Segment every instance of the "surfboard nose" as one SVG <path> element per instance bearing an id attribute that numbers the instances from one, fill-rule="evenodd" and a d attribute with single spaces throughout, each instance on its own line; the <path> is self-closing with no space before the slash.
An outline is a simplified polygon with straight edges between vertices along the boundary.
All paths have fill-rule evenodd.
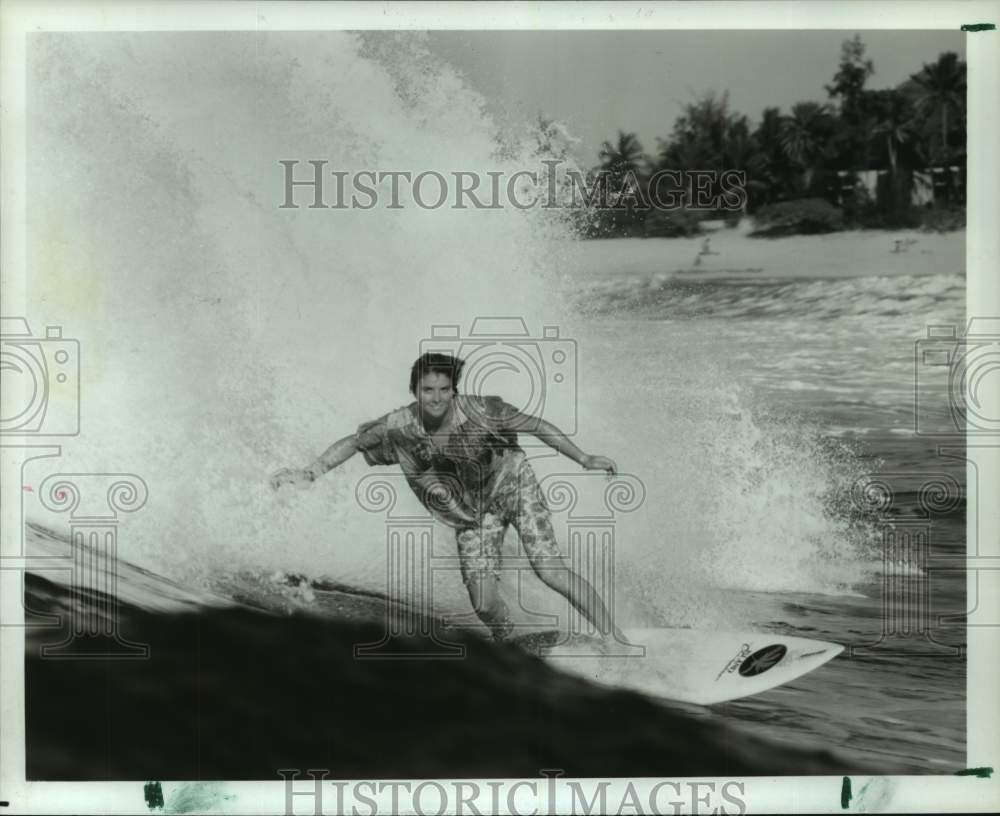
<path id="1" fill-rule="evenodd" d="M 625 634 L 633 644 L 643 647 L 644 654 L 626 657 L 610 655 L 596 645 L 588 651 L 586 642 L 561 640 L 558 632 L 544 633 L 534 638 L 531 645 L 549 662 L 566 671 L 602 684 L 628 688 L 670 700 L 707 705 L 754 695 L 784 684 L 818 668 L 841 653 L 844 647 L 836 643 L 754 632 L 713 632 L 685 629 L 626 629 Z"/>

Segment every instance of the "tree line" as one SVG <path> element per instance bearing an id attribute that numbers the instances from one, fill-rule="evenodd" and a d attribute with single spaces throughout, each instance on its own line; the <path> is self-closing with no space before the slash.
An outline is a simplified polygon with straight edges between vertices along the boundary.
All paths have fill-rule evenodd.
<path id="1" fill-rule="evenodd" d="M 687 105 L 667 138 L 658 138 L 656 154 L 648 155 L 634 132 L 619 131 L 616 139 L 603 142 L 593 174 L 605 174 L 613 188 L 629 177 L 639 182 L 636 194 L 627 206 L 600 214 L 590 230 L 605 234 L 678 234 L 687 234 L 684 221 L 693 223 L 712 213 L 663 212 L 644 205 L 650 200 L 644 185 L 660 170 L 736 169 L 746 173 L 747 213 L 783 202 L 812 200 L 818 208 L 825 204 L 846 213 L 850 221 L 873 226 L 912 226 L 914 184 L 926 182 L 917 171 L 934 167 L 938 181 L 932 196 L 935 206 L 963 206 L 966 157 L 966 64 L 953 52 L 942 53 L 895 88 L 876 90 L 865 87 L 875 68 L 859 35 L 843 43 L 840 62 L 826 90 L 828 102 L 799 101 L 785 114 L 777 107 L 765 108 L 755 128 L 747 117 L 730 109 L 728 93 L 710 93 Z M 859 180 L 866 170 L 881 176 L 875 196 Z"/>

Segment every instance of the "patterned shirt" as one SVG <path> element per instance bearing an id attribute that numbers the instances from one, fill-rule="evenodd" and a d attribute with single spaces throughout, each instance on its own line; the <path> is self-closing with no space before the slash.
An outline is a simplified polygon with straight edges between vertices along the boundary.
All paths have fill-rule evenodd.
<path id="1" fill-rule="evenodd" d="M 512 454 L 523 453 L 518 443 L 517 433 L 510 428 L 511 420 L 518 415 L 517 409 L 497 397 L 479 397 L 457 394 L 453 399 L 453 419 L 448 433 L 432 436 L 423 428 L 416 401 L 358 427 L 354 443 L 369 465 L 400 465 L 410 485 L 420 500 L 436 518 L 453 527 L 469 527 L 469 523 L 454 515 L 441 500 L 443 490 L 464 510 L 479 519 L 492 502 L 495 489 L 502 480 L 498 477 L 512 461 Z"/>

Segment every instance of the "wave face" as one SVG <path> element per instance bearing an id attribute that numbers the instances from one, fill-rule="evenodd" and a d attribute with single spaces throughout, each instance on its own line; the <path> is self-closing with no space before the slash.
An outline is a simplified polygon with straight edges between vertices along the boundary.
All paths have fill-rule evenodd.
<path id="1" fill-rule="evenodd" d="M 145 660 L 42 657 L 39 649 L 66 641 L 72 621 L 101 619 L 109 607 L 109 598 L 98 592 L 79 593 L 34 572 L 25 578 L 27 772 L 28 780 L 279 780 L 278 769 L 327 769 L 332 779 L 537 778 L 543 769 L 561 769 L 570 777 L 689 776 L 710 774 L 841 773 L 849 767 L 833 754 L 771 745 L 758 737 L 630 692 L 598 687 L 559 672 L 514 646 L 498 645 L 458 629 L 447 633 L 452 652 L 444 659 L 440 644 L 426 637 L 384 638 L 387 600 L 342 589 L 337 594 L 342 613 L 337 619 L 301 612 L 272 612 L 192 594 L 163 578 L 118 561 L 117 634 L 149 650 Z M 83 637 L 74 643 L 76 650 L 119 652 L 112 639 Z M 32 530 L 35 552 L 56 553 L 58 539 Z M 354 647 L 381 643 L 377 659 L 357 659 Z M 413 653 L 436 654 L 443 659 L 402 657 Z"/>

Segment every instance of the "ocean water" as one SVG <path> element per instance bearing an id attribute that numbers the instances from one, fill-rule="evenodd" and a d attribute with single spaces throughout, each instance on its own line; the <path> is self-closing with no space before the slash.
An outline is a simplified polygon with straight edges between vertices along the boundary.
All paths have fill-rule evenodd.
<path id="1" fill-rule="evenodd" d="M 929 571 L 903 547 L 884 558 L 883 535 L 931 503 L 928 545 L 937 565 L 964 554 L 964 462 L 936 454 L 942 440 L 960 448 L 940 371 L 914 365 L 928 326 L 963 323 L 964 273 L 949 262 L 934 274 L 899 274 L 886 254 L 852 266 L 850 276 L 768 274 L 765 244 L 753 244 L 753 274 L 697 277 L 656 258 L 670 241 L 575 241 L 557 212 L 279 209 L 284 193 L 279 160 L 326 159 L 337 168 L 492 168 L 509 172 L 537 162 L 529 129 L 502 132 L 458 71 L 433 60 L 421 35 L 249 33 L 48 35 L 33 41 L 29 78 L 29 297 L 33 322 L 60 325 L 81 343 L 82 431 L 55 460 L 30 462 L 23 473 L 30 488 L 52 473 L 136 473 L 150 490 L 147 504 L 118 523 L 119 593 L 134 637 L 193 660 L 204 647 L 191 632 L 228 630 L 230 607 L 264 609 L 270 625 L 292 612 L 320 618 L 341 641 L 357 621 L 382 614 L 387 590 L 386 522 L 420 514 L 418 503 L 402 488 L 388 517 L 363 498 L 372 472 L 357 458 L 307 490 L 271 492 L 266 480 L 279 467 L 305 465 L 360 423 L 407 402 L 408 365 L 444 327 L 458 326 L 468 352 L 487 335 L 493 353 L 465 386 L 531 404 L 569 432 L 584 450 L 614 457 L 638 501 L 613 517 L 615 608 L 622 625 L 766 630 L 830 640 L 850 648 L 830 664 L 769 694 L 706 709 L 683 708 L 685 720 L 745 747 L 758 737 L 789 748 L 766 771 L 801 772 L 815 749 L 837 752 L 835 766 L 889 773 L 951 772 L 964 766 L 964 643 L 965 584 L 961 572 Z M 130 686 L 193 725 L 191 739 L 150 755 L 160 765 L 207 746 L 211 711 L 238 695 L 242 675 L 221 673 L 197 690 L 197 707 L 170 701 L 186 665 L 179 657 L 169 672 L 144 674 Z M 463 695 L 485 716 L 471 687 L 496 689 L 492 673 L 510 652 L 486 644 L 444 683 L 458 702 L 436 713 L 440 744 L 464 735 Z M 55 702 L 40 690 L 28 702 L 38 778 L 74 778 L 73 752 L 47 714 Z M 396 600 L 477 630 L 454 568 Z M 605 485 L 536 446 L 529 448 L 542 482 L 573 484 L 581 516 L 600 510 Z M 378 733 L 406 740 L 421 700 L 413 674 L 379 676 L 380 697 L 363 698 L 371 712 L 405 690 L 409 707 L 394 707 Z M 29 548 L 66 547 L 67 520 L 24 492 Z M 558 601 L 528 572 L 505 578 L 504 591 L 518 615 L 559 613 Z M 599 699 L 593 689 L 549 677 L 579 719 Z M 95 603 L 40 584 L 29 588 L 29 608 Z M 107 743 L 106 772 L 155 777 L 128 763 L 128 739 Z M 61 664 L 30 653 L 29 664 L 53 695 Z M 274 644 L 240 624 L 238 642 L 264 662 Z M 915 622 L 894 611 L 929 585 L 929 604 Z M 528 722 L 543 697 L 519 687 L 517 716 Z M 245 719 L 268 719 L 263 691 L 243 699 Z M 365 772 L 424 769 L 417 761 L 377 764 L 381 741 Z M 451 533 L 434 526 L 433 556 L 453 555 Z M 504 753 L 533 758 L 531 734 L 519 734 Z M 576 520 L 564 508 L 553 515 L 564 545 Z M 569 739 L 542 752 L 549 764 L 579 748 Z M 215 772 L 241 773 L 238 745 Z M 725 750 L 696 753 L 705 768 L 719 768 Z M 499 315 L 527 337 L 495 334 Z M 196 619 L 178 631 L 167 625 L 183 611 Z M 495 758 L 496 776 L 525 770 Z M 95 689 L 126 675 L 89 676 Z M 880 516 L 878 484 L 893 494 Z M 517 558 L 517 538 L 508 536 L 504 555 Z M 294 693 L 323 693 L 320 679 Z"/>
<path id="2" fill-rule="evenodd" d="M 944 772 L 957 768 L 964 759 L 965 702 L 964 635 L 965 470 L 964 446 L 939 369 L 921 370 L 928 326 L 963 326 L 965 287 L 961 273 L 885 277 L 876 265 L 844 278 L 695 279 L 653 267 L 622 263 L 623 271 L 586 269 L 573 293 L 579 310 L 587 315 L 595 370 L 617 371 L 618 387 L 601 408 L 615 415 L 624 448 L 636 437 L 639 450 L 664 452 L 643 459 L 653 485 L 657 535 L 644 533 L 661 545 L 682 551 L 679 561 L 702 567 L 703 591 L 736 619 L 775 631 L 835 641 L 848 647 L 847 653 L 802 680 L 760 696 L 713 707 L 711 716 L 737 719 L 785 743 L 834 745 L 889 772 Z M 657 563 L 656 549 L 638 548 L 652 580 L 669 597 L 674 560 Z M 891 545 L 915 518 L 928 537 L 923 556 Z M 863 486 L 878 481 L 886 504 L 881 514 L 866 513 Z M 928 604 L 909 620 L 899 620 L 923 586 Z M 663 413 L 651 432 L 642 411 L 658 399 Z M 614 249 L 628 259 L 627 241 Z"/>

